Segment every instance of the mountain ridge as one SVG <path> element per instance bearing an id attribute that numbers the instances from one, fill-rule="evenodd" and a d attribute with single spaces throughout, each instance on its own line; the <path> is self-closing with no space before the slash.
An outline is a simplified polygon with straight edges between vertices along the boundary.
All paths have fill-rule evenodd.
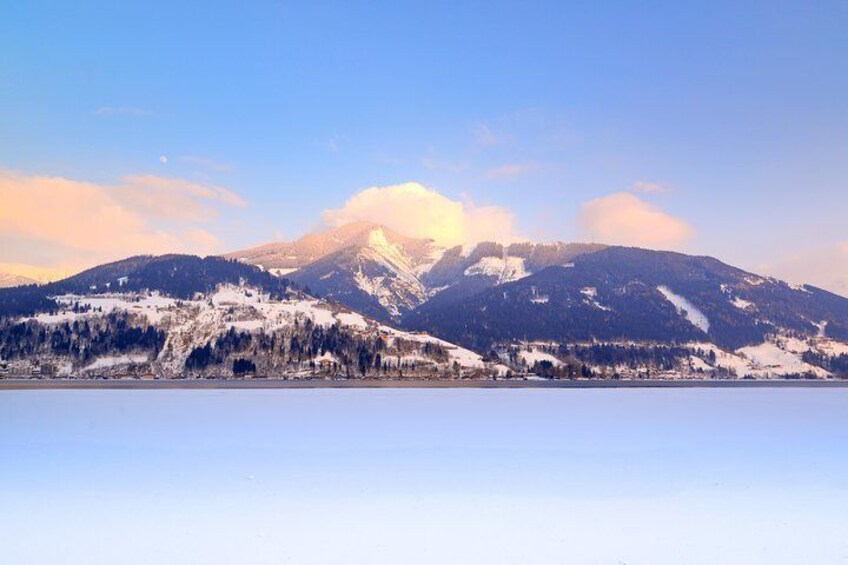
<path id="1" fill-rule="evenodd" d="M 0 377 L 6 374 L 64 377 L 227 378 L 242 376 L 309 378 L 377 378 L 459 376 L 470 374 L 493 375 L 501 369 L 485 365 L 478 354 L 420 332 L 407 332 L 373 321 L 339 304 L 317 299 L 259 268 L 218 257 L 169 255 L 134 257 L 96 267 L 62 281 L 43 286 L 0 290 Z"/>
<path id="2" fill-rule="evenodd" d="M 11 357 L 17 368 L 58 360 L 82 374 L 159 371 L 171 378 L 210 375 L 325 375 L 329 378 L 352 378 L 356 375 L 395 378 L 404 371 L 432 378 L 492 378 L 509 374 L 534 374 L 542 378 L 763 378 L 848 376 L 848 299 L 811 286 L 796 286 L 739 269 L 711 257 L 627 247 L 572 243 L 492 243 L 442 249 L 430 240 L 407 238 L 376 224 L 361 223 L 313 237 L 306 244 L 275 247 L 291 265 L 296 258 L 302 266 L 283 275 L 281 268 L 247 264 L 244 259 L 270 256 L 237 252 L 221 258 L 184 255 L 140 256 L 102 265 L 55 283 L 0 290 L 0 357 Z M 316 249 L 328 252 L 307 263 Z M 334 357 L 322 357 L 329 347 Z"/>
<path id="3" fill-rule="evenodd" d="M 524 242 L 511 244 L 484 242 L 475 245 L 441 250 L 435 261 L 415 270 L 415 300 L 405 300 L 401 291 L 362 284 L 362 273 L 386 277 L 387 273 L 358 253 L 362 245 L 352 245 L 289 274 L 291 278 L 329 298 L 410 330 L 425 331 L 481 352 L 509 351 L 524 342 L 532 350 L 539 344 L 641 343 L 673 348 L 680 343 L 709 343 L 727 350 L 736 367 L 754 371 L 731 354 L 745 348 L 767 346 L 785 338 L 848 340 L 848 299 L 811 286 L 795 286 L 728 265 L 713 257 L 598 244 Z M 715 366 L 707 359 L 708 371 L 726 370 Z M 370 224 L 363 229 L 382 230 L 381 226 Z"/>
<path id="4" fill-rule="evenodd" d="M 0 272 L 0 288 L 7 288 L 39 284 L 38 280 L 28 277 L 12 273 Z"/>

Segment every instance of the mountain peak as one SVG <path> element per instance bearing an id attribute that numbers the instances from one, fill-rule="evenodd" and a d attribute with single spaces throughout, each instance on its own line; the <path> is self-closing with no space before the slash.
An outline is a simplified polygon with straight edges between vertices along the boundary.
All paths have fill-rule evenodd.
<path id="1" fill-rule="evenodd" d="M 11 273 L 0 272 L 0 288 L 7 288 L 34 284 L 38 284 L 40 282 L 35 279 Z"/>
<path id="2" fill-rule="evenodd" d="M 227 254 L 227 258 L 236 259 L 280 272 L 283 274 L 305 266 L 328 255 L 349 247 L 368 247 L 394 245 L 401 247 L 418 263 L 419 259 L 428 255 L 433 245 L 431 240 L 411 238 L 400 234 L 383 225 L 366 221 L 357 221 L 323 231 L 308 234 L 292 242 L 275 242 Z"/>

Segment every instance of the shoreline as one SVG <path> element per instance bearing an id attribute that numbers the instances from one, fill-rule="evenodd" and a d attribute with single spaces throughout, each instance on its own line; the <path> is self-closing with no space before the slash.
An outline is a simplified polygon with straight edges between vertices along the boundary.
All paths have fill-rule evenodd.
<path id="1" fill-rule="evenodd" d="M 560 388 L 583 389 L 618 388 L 848 388 L 848 380 L 703 380 L 687 379 L 665 380 L 522 380 L 423 380 L 419 379 L 399 380 L 360 379 L 342 380 L 308 379 L 164 379 L 150 380 L 128 379 L 101 380 L 91 379 L 0 379 L 0 390 L 21 390 L 58 389 L 73 390 L 106 389 L 143 390 L 182 389 L 316 389 L 320 388 L 387 389 L 431 388 L 436 389 L 463 388 Z"/>

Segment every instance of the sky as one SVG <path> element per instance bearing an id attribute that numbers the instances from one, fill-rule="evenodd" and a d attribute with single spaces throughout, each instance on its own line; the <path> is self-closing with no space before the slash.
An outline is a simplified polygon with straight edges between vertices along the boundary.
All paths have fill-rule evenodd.
<path id="1" fill-rule="evenodd" d="M 285 240 L 356 218 L 398 223 L 447 245 L 482 239 L 596 241 L 711 255 L 743 268 L 824 287 L 848 295 L 848 6 L 845 2 L 507 2 L 303 3 L 35 2 L 0 5 L 0 270 L 35 275 L 66 272 L 139 253 L 220 253 L 274 240 Z M 450 230 L 431 218 L 453 217 Z"/>

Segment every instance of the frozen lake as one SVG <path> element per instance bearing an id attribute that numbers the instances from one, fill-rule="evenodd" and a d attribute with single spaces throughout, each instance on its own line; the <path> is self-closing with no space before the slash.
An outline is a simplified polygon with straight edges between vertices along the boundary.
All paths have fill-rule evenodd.
<path id="1" fill-rule="evenodd" d="M 848 389 L 533 389 L 41 390 L 0 391 L 0 563 L 33 565 L 196 564 L 212 565 L 297 564 L 509 564 L 848 563 Z"/>

